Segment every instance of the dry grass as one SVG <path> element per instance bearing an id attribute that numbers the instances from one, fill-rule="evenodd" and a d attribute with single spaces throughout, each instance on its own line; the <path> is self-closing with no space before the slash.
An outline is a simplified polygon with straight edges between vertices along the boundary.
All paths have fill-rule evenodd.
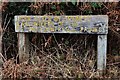
<path id="1" fill-rule="evenodd" d="M 32 57 L 28 61 L 21 63 L 17 64 L 17 60 L 15 59 L 10 59 L 4 63 L 3 68 L 3 74 L 4 78 L 43 78 L 112 78 L 119 78 L 120 74 L 119 61 L 117 62 L 117 60 L 114 62 L 110 62 L 111 58 L 114 58 L 112 61 L 116 59 L 114 56 L 108 56 L 107 69 L 105 75 L 103 76 L 100 75 L 96 68 L 96 51 L 94 43 L 95 43 L 93 39 L 93 41 L 90 45 L 92 46 L 88 47 L 87 46 L 89 45 L 85 45 L 86 42 L 86 44 L 90 41 L 87 41 L 90 37 L 93 38 L 93 36 L 81 37 L 82 38 L 77 40 L 79 41 L 74 41 L 71 37 L 71 42 L 69 42 L 68 43 L 64 41 L 62 42 L 57 40 L 56 36 L 53 33 L 53 35 L 47 38 L 45 38 L 46 42 L 42 43 L 41 44 L 40 48 L 32 43 L 31 42 L 32 48 L 31 46 L 32 52 L 34 54 L 30 54 Z M 57 44 L 52 44 L 55 42 Z M 69 45 L 69 43 L 73 44 L 71 45 Z M 32 49 L 34 46 L 34 50 Z M 44 35 L 43 35 L 44 37 L 46 36 Z M 64 40 L 63 37 L 62 39 Z M 78 37 L 80 37 L 79 35 Z M 95 35 L 94 37 L 96 37 Z M 47 42 L 47 46 L 46 44 Z M 119 58 L 117 59 L 119 60 Z M 73 38 L 73 35 L 72 36 Z"/>

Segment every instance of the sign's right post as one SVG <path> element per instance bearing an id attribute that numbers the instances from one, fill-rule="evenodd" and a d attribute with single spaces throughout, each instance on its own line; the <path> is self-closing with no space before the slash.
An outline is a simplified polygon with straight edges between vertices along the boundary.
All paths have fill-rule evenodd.
<path id="1" fill-rule="evenodd" d="M 98 42 L 97 47 L 97 69 L 101 71 L 102 71 L 102 75 L 104 71 L 106 68 L 106 61 L 107 47 L 107 34 L 105 35 L 98 35 L 98 39 L 97 44 Z"/>

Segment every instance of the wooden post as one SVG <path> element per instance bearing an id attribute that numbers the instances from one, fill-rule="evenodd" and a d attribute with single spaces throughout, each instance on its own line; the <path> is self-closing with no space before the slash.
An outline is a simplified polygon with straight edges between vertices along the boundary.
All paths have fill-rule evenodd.
<path id="1" fill-rule="evenodd" d="M 97 50 L 97 54 L 98 52 L 97 57 L 97 69 L 101 71 L 102 71 L 102 74 L 104 69 L 105 71 L 106 67 L 106 60 L 107 46 L 107 34 L 105 35 L 98 35 L 98 39 Z"/>
<path id="2" fill-rule="evenodd" d="M 19 58 L 19 62 L 24 62 L 29 60 L 29 39 L 28 34 L 22 33 L 18 33 L 18 50 Z"/>

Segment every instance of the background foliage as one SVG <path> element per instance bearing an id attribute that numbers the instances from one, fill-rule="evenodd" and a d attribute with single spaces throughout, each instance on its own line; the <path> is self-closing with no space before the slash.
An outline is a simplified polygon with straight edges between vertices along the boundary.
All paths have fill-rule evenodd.
<path id="1" fill-rule="evenodd" d="M 88 35 L 68 34 L 35 34 L 31 33 L 29 37 L 30 38 L 31 46 L 31 51 L 30 55 L 34 57 L 31 58 L 30 64 L 28 61 L 27 63 L 15 64 L 18 62 L 17 59 L 18 56 L 17 35 L 15 32 L 14 25 L 14 16 L 17 15 L 108 15 L 109 17 L 109 24 L 108 45 L 108 55 L 107 53 L 108 58 L 107 69 L 105 77 L 119 77 L 120 73 L 120 67 L 119 69 L 120 61 L 120 56 L 119 58 L 120 52 L 120 2 L 114 3 L 116 2 L 110 3 L 105 3 L 101 2 L 97 3 L 93 2 L 89 3 L 75 2 L 64 2 L 56 3 L 50 2 L 52 3 L 44 2 L 46 3 L 36 2 L 25 2 L 27 3 L 19 2 L 8 2 L 7 4 L 6 2 L 2 12 L 3 22 L 4 35 L 3 38 L 3 55 L 5 56 L 6 62 L 5 61 L 3 72 L 4 70 L 4 77 L 56 77 L 76 77 L 83 78 L 83 77 L 87 78 L 96 77 L 100 77 L 97 71 L 95 71 L 96 69 L 96 54 L 97 48 L 96 50 L 97 41 L 96 43 L 97 36 L 95 35 Z M 13 71 L 11 74 L 11 70 Z"/>

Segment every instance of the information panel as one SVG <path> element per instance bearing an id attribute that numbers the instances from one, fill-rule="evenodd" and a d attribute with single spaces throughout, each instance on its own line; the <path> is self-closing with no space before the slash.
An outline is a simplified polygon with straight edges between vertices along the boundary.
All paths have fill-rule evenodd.
<path id="1" fill-rule="evenodd" d="M 19 16 L 15 16 L 15 31 L 18 32 L 27 32 L 44 33 L 73 33 L 90 34 L 107 34 L 108 32 L 108 16 L 106 15 L 91 15 L 85 16 L 81 15 L 71 16 L 35 16 L 17 15 Z"/>

